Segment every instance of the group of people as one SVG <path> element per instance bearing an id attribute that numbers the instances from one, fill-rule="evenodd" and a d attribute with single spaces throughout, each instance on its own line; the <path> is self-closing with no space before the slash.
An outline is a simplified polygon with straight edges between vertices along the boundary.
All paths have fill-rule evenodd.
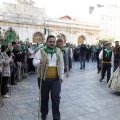
<path id="1" fill-rule="evenodd" d="M 117 71 L 116 70 L 120 64 L 120 48 L 118 40 L 114 43 L 116 44 L 114 48 L 112 48 L 110 43 L 109 42 L 105 42 L 103 47 L 100 46 L 102 45 L 95 46 L 91 46 L 83 44 L 77 47 L 71 46 L 68 42 L 65 47 L 64 45 L 64 41 L 60 38 L 56 40 L 56 37 L 50 34 L 47 38 L 45 45 L 34 45 L 31 43 L 26 43 L 22 41 L 17 42 L 17 43 L 13 41 L 10 45 L 6 46 L 7 45 L 1 45 L 0 60 L 1 83 L 0 82 L 1 88 L 1 94 L 3 97 L 8 98 L 7 92 L 9 91 L 8 86 L 8 84 L 16 85 L 18 84 L 16 83 L 21 81 L 21 79 L 26 78 L 28 74 L 33 74 L 37 72 L 38 74 L 38 84 L 40 92 L 41 102 L 41 116 L 42 120 L 46 120 L 47 114 L 48 114 L 48 110 L 49 94 L 51 93 L 52 106 L 53 120 L 60 120 L 60 115 L 59 106 L 60 102 L 61 84 L 63 81 L 64 74 L 67 77 L 69 77 L 69 72 L 72 67 L 72 66 L 73 57 L 75 61 L 80 61 L 80 70 L 85 69 L 85 61 L 89 62 L 91 57 L 91 62 L 95 61 L 97 62 L 97 66 L 98 74 L 101 70 L 101 76 L 100 83 L 104 78 L 107 70 L 107 82 L 109 81 L 111 74 L 111 68 L 114 64 L 114 71 Z"/>
<path id="2" fill-rule="evenodd" d="M 74 61 L 80 61 L 80 69 L 85 69 L 85 64 L 87 60 L 88 63 L 91 59 L 92 62 L 96 62 L 97 61 L 98 63 L 99 59 L 99 53 L 102 49 L 101 45 L 100 44 L 96 46 L 94 45 L 90 45 L 92 46 L 84 44 L 82 43 L 83 44 L 76 46 L 78 47 L 72 47 L 73 51 L 73 57 Z M 98 74 L 100 71 L 101 70 L 98 70 Z"/>
<path id="3" fill-rule="evenodd" d="M 44 46 L 42 44 L 40 45 L 33 45 L 32 43 L 28 43 L 21 41 L 17 42 L 13 41 L 11 44 L 7 45 L 2 44 L 0 48 L 0 73 L 1 71 L 0 78 L 1 76 L 0 85 L 0 95 L 4 98 L 8 98 L 10 97 L 8 93 L 10 90 L 9 85 L 17 85 L 18 82 L 22 82 L 20 81 L 28 76 L 37 72 L 39 74 L 39 78 L 42 78 L 42 89 L 41 93 L 42 98 L 41 100 L 42 104 L 41 105 L 42 118 L 43 120 L 46 116 L 48 112 L 48 106 L 47 108 L 48 102 L 49 93 L 51 90 L 51 94 L 53 105 L 53 116 L 54 120 L 59 120 L 60 118 L 59 105 L 60 100 L 61 82 L 62 84 L 64 73 L 68 78 L 69 76 L 69 72 L 72 67 L 72 54 L 73 56 L 72 50 L 69 43 L 64 48 L 64 43 L 62 39 L 58 39 L 57 42 L 53 35 L 49 36 L 48 36 L 47 40 Z M 40 83 L 40 79 L 38 79 L 38 83 Z M 38 66 L 42 66 L 42 69 L 38 69 L 41 68 L 41 67 Z M 42 70 L 42 75 L 41 73 L 40 75 L 41 71 Z"/>
<path id="4" fill-rule="evenodd" d="M 107 84 L 111 76 L 111 68 L 113 68 L 113 72 L 117 71 L 116 70 L 120 65 L 120 50 L 119 41 L 115 41 L 115 47 L 112 46 L 110 42 L 105 41 L 103 44 L 103 47 L 101 47 L 101 45 L 94 46 L 90 46 L 88 45 L 82 44 L 79 46 L 73 49 L 73 54 L 75 61 L 80 61 L 80 69 L 85 69 L 85 64 L 86 60 L 88 63 L 91 57 L 91 61 L 97 62 L 97 72 L 100 73 L 101 71 L 101 74 L 100 83 L 104 78 L 107 71 Z"/>
<path id="5" fill-rule="evenodd" d="M 115 47 L 113 47 L 112 48 L 111 43 L 107 42 L 105 42 L 103 47 L 101 51 L 99 48 L 98 52 L 99 50 L 98 54 L 97 63 L 98 68 L 97 66 L 99 73 L 101 70 L 101 76 L 100 81 L 101 83 L 104 78 L 106 73 L 107 75 L 107 83 L 108 83 L 111 77 L 111 71 L 113 70 L 114 73 L 116 70 L 120 65 L 120 50 L 119 41 L 115 41 Z"/>
<path id="6" fill-rule="evenodd" d="M 18 82 L 21 82 L 22 79 L 26 78 L 28 74 L 34 74 L 36 71 L 35 67 L 34 67 L 32 62 L 35 54 L 37 50 L 36 51 L 36 46 L 32 45 L 31 43 L 27 43 L 22 41 L 17 42 L 13 41 L 12 43 L 8 45 L 2 44 L 0 48 L 0 78 L 1 76 L 0 85 L 1 90 L 0 92 L 2 96 L 2 97 L 7 98 L 11 97 L 7 94 L 10 90 L 10 85 L 17 85 Z"/>

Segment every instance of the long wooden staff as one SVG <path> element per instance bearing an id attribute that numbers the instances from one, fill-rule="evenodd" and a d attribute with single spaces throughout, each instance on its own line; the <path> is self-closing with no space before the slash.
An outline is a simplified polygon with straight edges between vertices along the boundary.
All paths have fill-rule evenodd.
<path id="1" fill-rule="evenodd" d="M 43 69 L 41 68 L 43 68 L 41 63 L 40 70 L 40 82 L 39 87 L 40 85 L 39 90 L 39 99 L 38 112 L 38 120 L 40 120 L 40 114 L 41 102 L 41 95 L 42 83 L 42 73 Z"/>
<path id="2" fill-rule="evenodd" d="M 42 80 L 43 76 L 42 78 L 43 74 L 43 68 L 44 64 L 41 64 L 40 67 L 40 80 L 39 87 L 40 85 L 39 90 L 39 99 L 38 112 L 38 120 L 40 120 L 40 115 L 41 101 L 41 94 L 42 84 Z M 43 57 L 45 57 L 45 55 L 40 49 L 42 56 Z M 45 60 L 45 68 L 46 66 L 47 60 Z"/>

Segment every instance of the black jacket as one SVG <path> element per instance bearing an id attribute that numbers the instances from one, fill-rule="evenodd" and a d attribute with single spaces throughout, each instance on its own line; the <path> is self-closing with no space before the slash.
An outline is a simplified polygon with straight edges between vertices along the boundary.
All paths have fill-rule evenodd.
<path id="1" fill-rule="evenodd" d="M 79 51 L 80 56 L 86 56 L 86 52 L 87 50 L 85 45 L 81 45 Z"/>
<path id="2" fill-rule="evenodd" d="M 22 60 L 22 56 L 21 52 L 17 49 L 13 49 L 13 51 L 12 51 L 15 57 L 14 56 L 14 61 L 15 63 L 23 61 Z"/>

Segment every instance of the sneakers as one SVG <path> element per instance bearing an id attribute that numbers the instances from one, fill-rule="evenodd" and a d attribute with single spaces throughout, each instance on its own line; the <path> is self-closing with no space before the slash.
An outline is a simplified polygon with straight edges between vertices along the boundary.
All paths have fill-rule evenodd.
<path id="1" fill-rule="evenodd" d="M 10 96 L 6 94 L 7 95 L 3 95 L 3 98 L 9 98 Z"/>

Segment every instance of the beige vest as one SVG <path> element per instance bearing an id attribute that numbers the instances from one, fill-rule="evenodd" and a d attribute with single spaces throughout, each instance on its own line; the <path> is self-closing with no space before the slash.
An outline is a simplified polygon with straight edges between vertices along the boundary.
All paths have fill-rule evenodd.
<path id="1" fill-rule="evenodd" d="M 38 74 L 39 78 L 43 79 L 44 80 L 47 78 L 53 78 L 61 76 L 60 75 L 60 57 L 61 51 L 58 47 L 56 53 L 55 52 L 56 56 L 56 59 L 57 57 L 56 62 L 56 66 L 58 67 L 48 67 L 49 63 L 48 56 L 47 58 L 48 54 L 48 53 L 45 52 L 44 48 L 41 48 L 40 51 L 43 58 L 44 56 L 45 60 L 44 64 L 42 64 L 39 68 L 39 73 L 38 71 L 39 75 Z"/>

